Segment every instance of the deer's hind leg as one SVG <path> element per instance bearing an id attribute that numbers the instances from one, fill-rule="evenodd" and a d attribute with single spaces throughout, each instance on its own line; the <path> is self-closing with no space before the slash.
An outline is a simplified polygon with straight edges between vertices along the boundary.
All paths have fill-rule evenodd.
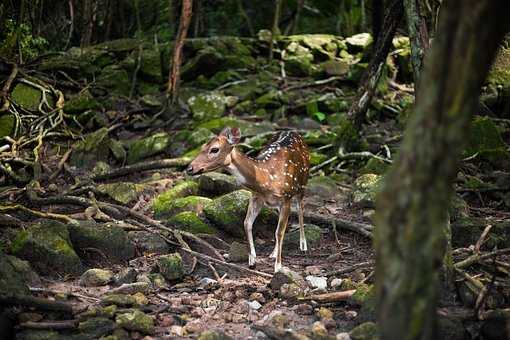
<path id="1" fill-rule="evenodd" d="M 304 227 L 304 196 L 302 195 L 297 197 L 297 202 L 298 214 L 300 233 L 300 250 L 304 252 L 305 251 L 307 251 L 307 244 L 305 232 Z"/>
<path id="2" fill-rule="evenodd" d="M 275 273 L 282 269 L 282 256 L 283 242 L 290 212 L 290 207 L 291 203 L 290 199 L 284 201 L 281 206 L 277 230 L 276 233 L 276 246 L 275 244 L 276 256 L 274 270 Z"/>

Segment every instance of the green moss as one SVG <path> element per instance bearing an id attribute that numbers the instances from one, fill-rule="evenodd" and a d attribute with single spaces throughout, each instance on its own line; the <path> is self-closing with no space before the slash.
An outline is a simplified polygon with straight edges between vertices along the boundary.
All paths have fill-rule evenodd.
<path id="1" fill-rule="evenodd" d="M 118 307 L 131 307 L 137 305 L 136 300 L 132 295 L 124 294 L 107 294 L 102 297 L 100 302 L 102 306 L 107 306 L 114 305 Z"/>
<path id="2" fill-rule="evenodd" d="M 15 119 L 14 115 L 9 114 L 5 114 L 0 116 L 0 138 L 7 136 L 11 136 L 14 132 L 15 126 Z"/>
<path id="3" fill-rule="evenodd" d="M 175 254 L 164 255 L 160 256 L 157 261 L 157 265 L 159 269 L 159 271 L 167 280 L 172 281 L 177 280 L 183 278 L 184 274 L 184 270 L 183 263 L 182 259 L 179 253 L 173 253 Z"/>
<path id="4" fill-rule="evenodd" d="M 138 197 L 139 193 L 143 191 L 144 187 L 143 185 L 133 183 L 129 182 L 116 182 L 114 183 L 100 184 L 95 188 L 100 192 L 107 195 L 117 201 L 126 204 L 134 200 Z"/>
<path id="5" fill-rule="evenodd" d="M 371 174 L 369 173 L 380 175 L 384 174 L 388 169 L 390 165 L 390 164 L 387 163 L 379 159 L 374 158 L 370 158 L 364 166 L 360 169 L 360 173 L 363 174 Z"/>
<path id="6" fill-rule="evenodd" d="M 166 210 L 165 207 L 170 206 L 171 202 L 178 198 L 198 194 L 198 183 L 194 181 L 190 180 L 186 180 L 181 182 L 177 184 L 172 188 L 162 193 L 155 197 L 152 203 L 152 208 L 156 211 L 162 212 Z"/>
<path id="7" fill-rule="evenodd" d="M 363 148 L 363 143 L 359 134 L 356 130 L 351 120 L 346 117 L 342 118 L 339 123 L 333 130 L 336 135 L 335 144 L 339 147 L 343 148 L 344 151 L 358 151 Z"/>
<path id="8" fill-rule="evenodd" d="M 329 158 L 328 156 L 320 153 L 315 152 L 311 152 L 310 155 L 310 165 L 312 165 L 312 166 L 320 164 L 325 161 Z"/>
<path id="9" fill-rule="evenodd" d="M 376 196 L 381 186 L 382 177 L 380 175 L 372 174 L 365 174 L 360 176 L 356 179 L 354 183 L 353 198 L 353 202 L 357 204 L 369 205 L 370 206 L 374 204 Z"/>
<path id="10" fill-rule="evenodd" d="M 13 294 L 26 295 L 30 294 L 28 287 L 40 283 L 39 277 L 32 270 L 29 263 L 21 260 L 13 256 L 6 255 L 0 252 L 0 292 Z"/>
<path id="11" fill-rule="evenodd" d="M 37 111 L 42 97 L 41 91 L 31 86 L 27 85 L 23 83 L 20 83 L 16 85 L 11 94 L 11 100 L 25 109 L 33 111 Z"/>
<path id="12" fill-rule="evenodd" d="M 177 214 L 167 220 L 168 223 L 182 230 L 196 234 L 216 234 L 217 230 L 205 222 L 198 216 L 196 212 L 188 211 L 184 211 Z"/>
<path id="13" fill-rule="evenodd" d="M 205 197 L 197 196 L 188 196 L 186 197 L 176 198 L 169 200 L 162 201 L 158 201 L 158 204 L 153 204 L 154 211 L 156 216 L 159 217 L 172 215 L 180 212 L 187 211 L 201 212 L 205 205 L 211 202 L 211 199 Z"/>
<path id="14" fill-rule="evenodd" d="M 116 324 L 121 327 L 131 331 L 137 331 L 146 334 L 153 334 L 155 330 L 154 322 L 154 318 L 138 310 L 134 310 L 134 311 L 127 313 L 120 314 L 116 316 Z"/>
<path id="15" fill-rule="evenodd" d="M 505 87 L 510 87 L 510 48 L 501 48 L 498 52 L 498 54 L 493 64 L 490 72 L 487 79 L 487 83 L 497 85 L 501 85 Z"/>
<path id="16" fill-rule="evenodd" d="M 490 162 L 496 165 L 506 164 L 510 159 L 510 154 L 507 149 L 507 146 L 503 140 L 497 127 L 489 117 L 475 117 L 472 122 L 471 131 L 467 146 L 464 153 L 466 157 L 467 157 L 477 154 L 482 159 Z"/>
<path id="17" fill-rule="evenodd" d="M 84 90 L 75 96 L 65 102 L 64 109 L 65 112 L 71 114 L 80 113 L 89 110 L 95 110 L 101 107 L 100 103 L 92 96 L 88 90 Z"/>
<path id="18" fill-rule="evenodd" d="M 107 161 L 109 153 L 109 149 L 108 128 L 102 128 L 85 136 L 83 140 L 76 143 L 70 159 L 71 164 L 78 167 L 93 167 L 97 161 Z"/>
<path id="19" fill-rule="evenodd" d="M 188 105 L 195 121 L 199 122 L 209 120 L 213 118 L 217 118 L 222 116 L 226 109 L 226 105 L 227 101 L 225 96 L 218 92 L 207 92 L 209 93 L 200 94 L 192 97 L 188 99 Z"/>
<path id="20" fill-rule="evenodd" d="M 307 144 L 312 146 L 319 145 L 323 145 L 333 143 L 336 137 L 337 137 L 335 133 L 330 131 L 315 130 L 311 130 L 311 131 L 306 132 L 304 136 L 303 137 L 305 141 Z"/>
<path id="21" fill-rule="evenodd" d="M 378 330 L 377 331 L 377 326 L 375 323 L 371 322 L 366 322 L 359 325 L 350 331 L 349 335 L 350 335 L 351 339 L 356 340 L 374 340 L 379 339 Z"/>
<path id="22" fill-rule="evenodd" d="M 143 138 L 132 143 L 129 147 L 127 156 L 127 160 L 129 164 L 135 163 L 147 157 L 157 154 L 166 150 L 171 145 L 172 139 L 170 135 L 166 133 L 162 132 Z"/>
<path id="23" fill-rule="evenodd" d="M 94 339 L 96 339 L 106 335 L 112 332 L 116 328 L 115 323 L 107 318 L 101 317 L 96 317 L 85 320 L 79 323 L 78 329 L 80 333 Z"/>
<path id="24" fill-rule="evenodd" d="M 116 94 L 120 95 L 129 96 L 131 84 L 127 71 L 123 69 L 116 65 L 111 65 L 104 68 L 96 79 L 96 85 L 107 89 L 112 94 Z"/>
<path id="25" fill-rule="evenodd" d="M 311 224 L 305 224 L 304 226 L 305 234 L 307 242 L 308 247 L 311 248 L 315 247 L 319 245 L 322 239 L 322 229 L 318 226 Z M 285 248 L 294 249 L 299 249 L 300 245 L 300 232 L 298 228 L 289 232 L 285 235 L 284 246 Z"/>
<path id="26" fill-rule="evenodd" d="M 204 128 L 196 128 L 190 135 L 188 139 L 188 143 L 192 146 L 195 147 L 200 146 L 207 142 L 212 138 L 215 136 L 212 132 L 211 130 Z"/>
<path id="27" fill-rule="evenodd" d="M 162 76 L 161 57 L 159 51 L 155 49 L 144 49 L 142 55 L 142 60 L 139 74 L 142 79 L 146 79 L 152 82 L 158 83 L 158 84 L 162 82 Z M 135 52 L 137 58 L 139 52 Z"/>

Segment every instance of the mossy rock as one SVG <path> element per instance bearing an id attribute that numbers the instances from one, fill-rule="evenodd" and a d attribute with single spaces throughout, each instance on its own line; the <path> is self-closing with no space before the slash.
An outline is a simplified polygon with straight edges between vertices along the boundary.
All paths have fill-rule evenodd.
<path id="1" fill-rule="evenodd" d="M 145 186 L 140 184 L 137 184 L 129 182 L 116 182 L 112 183 L 101 184 L 96 187 L 98 191 L 108 196 L 118 202 L 126 204 L 136 199 L 140 193 L 144 190 Z"/>
<path id="2" fill-rule="evenodd" d="M 101 299 L 100 303 L 104 306 L 109 306 L 114 305 L 118 307 L 129 307 L 136 306 L 137 304 L 136 300 L 132 295 L 126 294 L 105 294 Z"/>
<path id="3" fill-rule="evenodd" d="M 251 193 L 246 190 L 239 190 L 223 195 L 214 199 L 211 203 L 204 206 L 204 212 L 206 216 L 213 224 L 235 236 L 240 237 L 244 237 L 244 222 Z M 255 226 L 266 225 L 276 225 L 277 218 L 275 213 L 264 207 L 256 220 Z"/>
<path id="4" fill-rule="evenodd" d="M 305 224 L 304 227 L 307 243 L 308 249 L 313 248 L 319 245 L 322 239 L 322 230 L 319 226 L 311 224 Z M 287 232 L 284 239 L 284 244 L 283 242 L 285 248 L 294 250 L 296 249 L 300 249 L 300 233 L 299 228 L 295 228 L 294 230 Z"/>
<path id="5" fill-rule="evenodd" d="M 82 141 L 77 142 L 71 155 L 70 161 L 71 165 L 82 168 L 92 168 L 97 162 L 101 161 L 105 162 L 108 160 L 109 152 L 109 147 L 108 128 L 102 128 L 94 132 L 87 134 Z"/>
<path id="6" fill-rule="evenodd" d="M 506 88 L 510 88 L 510 48 L 500 48 L 492 66 L 486 81 L 486 83 L 496 85 L 500 85 Z"/>
<path id="7" fill-rule="evenodd" d="M 375 340 L 379 339 L 378 331 L 377 329 L 377 325 L 373 322 L 366 322 L 359 325 L 350 331 L 349 334 L 352 340 Z"/>
<path id="8" fill-rule="evenodd" d="M 179 253 L 173 253 L 175 254 L 163 255 L 158 257 L 157 262 L 157 266 L 159 271 L 163 276 L 166 280 L 170 281 L 181 280 L 184 276 L 184 265 L 181 257 Z"/>
<path id="9" fill-rule="evenodd" d="M 82 257 L 87 255 L 86 248 L 93 248 L 97 249 L 108 258 L 109 261 L 116 263 L 122 263 L 134 257 L 135 253 L 135 249 L 133 244 L 129 239 L 126 231 L 122 228 L 113 224 L 108 223 L 102 224 L 91 221 L 81 221 L 78 225 L 70 224 L 68 225 L 71 241 L 77 251 Z"/>
<path id="10" fill-rule="evenodd" d="M 116 65 L 111 65 L 102 69 L 101 73 L 97 76 L 96 81 L 96 85 L 100 87 L 104 88 L 108 90 L 110 94 L 115 94 L 120 95 L 129 96 L 131 87 L 131 82 L 130 82 L 128 74 L 126 70 Z"/>
<path id="11" fill-rule="evenodd" d="M 336 59 L 329 60 L 321 64 L 321 67 L 326 75 L 331 76 L 342 76 L 348 74 L 349 70 L 350 70 L 350 66 L 349 62 L 344 59 L 338 58 L 334 58 Z"/>
<path id="12" fill-rule="evenodd" d="M 44 221 L 39 224 L 18 232 L 11 245 L 11 250 L 14 255 L 30 262 L 33 267 L 40 273 L 47 275 L 52 274 L 72 274 L 76 275 L 81 273 L 83 269 L 81 261 L 72 246 L 68 229 L 64 224 L 54 221 Z"/>
<path id="13" fill-rule="evenodd" d="M 87 336 L 91 339 L 97 339 L 112 333 L 116 327 L 115 322 L 107 318 L 103 317 L 93 317 L 95 318 L 90 318 L 84 321 L 80 322 L 78 326 L 78 330 L 82 336 L 83 335 Z"/>
<path id="14" fill-rule="evenodd" d="M 191 211 L 183 211 L 173 216 L 167 220 L 167 223 L 178 228 L 178 229 L 196 234 L 216 234 L 217 230 L 195 212 Z"/>
<path id="15" fill-rule="evenodd" d="M 170 248 L 166 241 L 160 236 L 146 231 L 129 231 L 128 234 L 129 239 L 134 243 L 138 251 L 142 253 L 147 253 L 151 254 L 155 253 L 160 254 L 164 254 L 169 252 Z"/>
<path id="16" fill-rule="evenodd" d="M 63 55 L 53 56 L 46 59 L 43 59 L 38 67 L 39 71 L 55 73 L 61 71 L 66 72 L 70 76 L 76 79 L 77 78 L 79 79 L 90 78 L 96 73 L 100 71 L 100 68 L 94 65 L 84 58 L 80 58 L 79 56 L 75 56 L 70 54 L 65 54 Z"/>
<path id="17" fill-rule="evenodd" d="M 328 176 L 316 176 L 309 179 L 306 189 L 306 192 L 312 195 L 317 195 L 321 197 L 328 198 L 335 197 L 338 193 L 337 182 L 332 178 Z"/>
<path id="18" fill-rule="evenodd" d="M 333 132 L 337 135 L 336 136 L 334 143 L 337 147 L 342 148 L 345 152 L 358 151 L 364 148 L 364 144 L 358 132 L 354 126 L 352 121 L 345 117 L 339 121 L 338 125 L 333 128 Z"/>
<path id="19" fill-rule="evenodd" d="M 237 182 L 234 176 L 228 175 L 222 173 L 214 172 L 210 172 L 201 175 L 198 180 L 198 187 L 199 191 L 214 196 L 225 194 L 239 189 L 240 187 Z"/>
<path id="20" fill-rule="evenodd" d="M 9 114 L 5 114 L 0 116 L 0 138 L 2 138 L 8 136 L 12 136 L 14 132 L 15 126 L 15 119 L 14 115 Z"/>
<path id="21" fill-rule="evenodd" d="M 186 196 L 188 197 L 177 198 L 173 200 L 169 201 L 163 205 L 157 205 L 154 210 L 156 217 L 168 216 L 185 211 L 192 211 L 198 213 L 202 213 L 203 207 L 211 202 L 211 199 L 209 198 L 198 196 Z"/>
<path id="22" fill-rule="evenodd" d="M 318 165 L 329 159 L 329 156 L 326 155 L 321 153 L 315 152 L 311 152 L 310 155 L 310 165 L 313 166 Z"/>
<path id="23" fill-rule="evenodd" d="M 129 147 L 127 155 L 127 162 L 131 164 L 139 161 L 150 156 L 152 156 L 162 152 L 169 148 L 172 141 L 172 137 L 168 133 L 160 132 L 152 135 L 138 140 L 132 143 Z"/>
<path id="24" fill-rule="evenodd" d="M 225 57 L 218 51 L 212 47 L 208 47 L 201 50 L 191 59 L 184 64 L 181 70 L 181 78 L 185 81 L 190 81 L 197 78 L 199 75 L 203 75 L 206 77 L 210 77 L 222 69 L 224 65 L 225 61 Z"/>
<path id="25" fill-rule="evenodd" d="M 353 199 L 353 203 L 368 207 L 374 207 L 375 199 L 381 185 L 382 176 L 375 174 L 365 174 L 360 176 L 355 180 L 354 184 L 354 188 L 352 193 Z"/>
<path id="26" fill-rule="evenodd" d="M 37 111 L 40 103 L 42 99 L 42 94 L 40 90 L 33 87 L 29 85 L 22 83 L 18 83 L 14 88 L 11 94 L 11 100 L 18 105 L 28 110 L 33 111 Z"/>
<path id="27" fill-rule="evenodd" d="M 194 181 L 190 180 L 186 180 L 176 184 L 175 186 L 158 195 L 154 198 L 152 204 L 153 211 L 164 212 L 167 206 L 171 205 L 175 199 L 192 195 L 196 195 L 198 193 L 199 187 L 198 183 Z"/>
<path id="28" fill-rule="evenodd" d="M 472 122 L 470 135 L 468 141 L 468 145 L 464 152 L 464 156 L 467 157 L 477 154 L 480 158 L 489 162 L 497 166 L 506 165 L 510 164 L 510 153 L 507 149 L 507 146 L 503 140 L 497 127 L 489 117 L 475 117 Z"/>
<path id="29" fill-rule="evenodd" d="M 271 89 L 256 99 L 255 99 L 254 103 L 256 104 L 257 108 L 276 109 L 282 106 L 282 97 L 283 96 L 282 92 L 275 89 Z"/>
<path id="30" fill-rule="evenodd" d="M 138 48 L 143 42 L 143 40 L 128 38 L 121 39 L 111 40 L 95 45 L 94 48 L 116 53 L 116 54 L 124 52 L 129 52 L 134 50 Z"/>
<path id="31" fill-rule="evenodd" d="M 312 146 L 320 146 L 333 143 L 335 140 L 337 136 L 334 132 L 329 131 L 313 130 L 309 130 L 311 131 L 308 131 L 304 134 L 303 138 L 306 144 Z"/>
<path id="32" fill-rule="evenodd" d="M 349 53 L 354 53 L 365 52 L 369 46 L 373 43 L 373 39 L 370 33 L 359 33 L 345 39 L 345 40 L 347 47 Z"/>
<path id="33" fill-rule="evenodd" d="M 155 330 L 154 322 L 154 318 L 138 310 L 134 310 L 130 312 L 117 315 L 115 321 L 118 326 L 130 331 L 135 331 L 140 332 L 146 334 L 153 334 Z"/>
<path id="34" fill-rule="evenodd" d="M 92 96 L 88 90 L 84 90 L 72 97 L 67 100 L 64 105 L 64 111 L 69 114 L 75 114 L 90 110 L 96 110 L 101 108 L 101 104 Z"/>
<path id="35" fill-rule="evenodd" d="M 90 47 L 81 48 L 79 47 L 73 47 L 68 50 L 67 54 L 73 57 L 77 58 L 81 61 L 86 62 L 98 67 L 98 68 L 102 68 L 115 62 L 115 57 L 114 53 L 101 49 L 96 48 L 94 45 Z"/>
<path id="36" fill-rule="evenodd" d="M 144 49 L 142 53 L 141 60 L 140 71 L 139 69 L 140 78 L 147 80 L 151 82 L 159 84 L 163 81 L 162 75 L 161 58 L 159 51 L 155 49 Z M 138 51 L 134 51 L 135 58 L 138 58 Z"/>
<path id="37" fill-rule="evenodd" d="M 358 283 L 355 288 L 356 290 L 351 299 L 350 303 L 356 305 L 361 306 L 360 313 L 360 321 L 364 322 L 371 321 L 375 321 L 376 317 L 376 303 L 375 288 L 373 285 L 369 285 L 362 283 Z"/>
<path id="38" fill-rule="evenodd" d="M 38 330 L 26 329 L 16 334 L 16 339 L 19 340 L 62 340 L 64 339 L 62 335 L 55 331 L 49 330 Z"/>
<path id="39" fill-rule="evenodd" d="M 7 255 L 1 252 L 0 253 L 0 291 L 5 294 L 24 295 L 30 295 L 29 286 L 39 285 L 40 281 L 39 277 L 32 269 L 29 263 L 26 261 L 21 260 L 14 256 Z"/>
<path id="40" fill-rule="evenodd" d="M 233 340 L 233 338 L 229 336 L 222 332 L 211 330 L 206 330 L 208 331 L 204 331 L 198 336 L 197 340 Z"/>
<path id="41" fill-rule="evenodd" d="M 115 305 L 104 306 L 97 306 L 89 308 L 88 310 L 82 313 L 80 313 L 79 318 L 81 320 L 86 320 L 86 319 L 99 317 L 104 318 L 111 318 L 116 314 L 117 310 L 117 306 Z"/>
<path id="42" fill-rule="evenodd" d="M 388 163 L 376 158 L 370 158 L 365 165 L 361 168 L 359 172 L 362 174 L 372 174 L 383 175 L 389 169 L 390 165 Z"/>
<path id="43" fill-rule="evenodd" d="M 311 75 L 313 71 L 312 60 L 306 55 L 297 55 L 293 56 L 286 57 L 285 64 L 285 69 L 289 75 L 299 77 L 306 77 Z"/>
<path id="44" fill-rule="evenodd" d="M 188 105 L 192 114 L 194 121 L 200 122 L 210 120 L 216 118 L 221 117 L 225 111 L 227 106 L 227 97 L 222 94 L 218 92 L 206 92 L 208 93 L 199 94 L 188 99 Z"/>
<path id="45" fill-rule="evenodd" d="M 197 147 L 202 145 L 206 143 L 214 137 L 216 135 L 209 130 L 210 129 L 203 128 L 196 128 L 190 135 L 188 139 L 188 143 L 193 147 Z"/>
<path id="46" fill-rule="evenodd" d="M 80 280 L 80 285 L 86 287 L 91 287 L 102 286 L 106 285 L 113 280 L 113 274 L 110 270 L 106 270 L 98 268 L 91 268 L 86 271 L 81 275 Z"/>

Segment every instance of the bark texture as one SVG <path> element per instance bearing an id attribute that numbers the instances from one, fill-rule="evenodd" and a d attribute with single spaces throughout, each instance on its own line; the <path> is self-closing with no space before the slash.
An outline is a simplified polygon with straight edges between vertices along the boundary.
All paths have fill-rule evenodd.
<path id="1" fill-rule="evenodd" d="M 411 46 L 411 62 L 414 76 L 415 84 L 419 81 L 420 74 L 422 67 L 423 56 L 429 47 L 429 37 L 426 20 L 423 14 L 423 11 L 420 4 L 420 0 L 404 0 L 404 4 L 406 15 L 408 30 Z"/>
<path id="2" fill-rule="evenodd" d="M 391 0 L 385 12 L 382 29 L 378 37 L 374 50 L 374 54 L 362 79 L 355 98 L 348 112 L 348 116 L 353 122 L 355 127 L 359 130 L 365 119 L 368 108 L 383 70 L 392 42 L 397 27 L 403 16 L 403 9 L 402 0 Z"/>
<path id="3" fill-rule="evenodd" d="M 480 90 L 498 46 L 509 26 L 506 16 L 510 9 L 510 3 L 504 0 L 449 0 L 443 6 L 436 38 L 426 58 L 424 71 L 420 81 L 414 116 L 408 126 L 398 158 L 389 172 L 377 201 L 375 240 L 376 254 L 376 280 L 378 325 L 382 339 L 435 339 L 437 334 L 436 313 L 438 290 L 438 272 L 442 265 L 445 243 L 445 224 L 452 184 L 471 118 L 477 107 Z"/>
<path id="4" fill-rule="evenodd" d="M 184 43 L 190 23 L 192 15 L 193 1 L 191 0 L 183 0 L 180 20 L 172 57 L 169 77 L 167 89 L 167 93 L 171 98 L 171 102 L 174 103 L 177 97 L 180 77 L 180 68 L 182 61 L 182 51 Z"/>

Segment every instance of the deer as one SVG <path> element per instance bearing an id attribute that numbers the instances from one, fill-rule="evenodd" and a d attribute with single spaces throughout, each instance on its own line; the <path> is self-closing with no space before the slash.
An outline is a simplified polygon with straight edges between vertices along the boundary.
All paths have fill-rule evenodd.
<path id="1" fill-rule="evenodd" d="M 308 148 L 301 136 L 295 131 L 283 131 L 274 135 L 270 141 L 262 150 L 257 157 L 251 158 L 237 148 L 241 138 L 240 128 L 227 127 L 201 147 L 200 152 L 187 168 L 186 173 L 193 176 L 207 172 L 223 169 L 235 176 L 238 184 L 252 192 L 244 222 L 244 228 L 249 247 L 249 257 L 248 262 L 249 268 L 256 268 L 256 254 L 252 230 L 253 224 L 264 205 L 273 208 L 277 208 L 279 215 L 277 227 L 275 234 L 275 247 L 269 258 L 275 258 L 274 267 L 275 273 L 282 269 L 282 249 L 284 237 L 291 209 L 291 203 L 294 198 L 297 204 L 300 240 L 300 251 L 307 252 L 307 243 L 304 228 L 304 196 L 310 168 L 310 157 Z"/>

